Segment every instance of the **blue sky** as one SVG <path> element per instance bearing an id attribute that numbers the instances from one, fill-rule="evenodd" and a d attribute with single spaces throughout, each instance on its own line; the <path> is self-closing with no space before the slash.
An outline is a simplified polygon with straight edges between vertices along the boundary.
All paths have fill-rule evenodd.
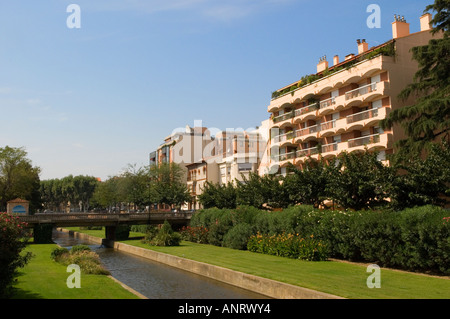
<path id="1" fill-rule="evenodd" d="M 326 54 L 330 62 L 336 53 L 342 58 L 349 53 L 357 53 L 356 39 L 365 38 L 371 47 L 380 44 L 392 38 L 391 24 L 394 14 L 402 14 L 411 25 L 411 32 L 420 31 L 419 18 L 425 8 L 433 0 L 381 1 L 239 0 L 30 0 L 12 1 L 0 0 L 0 146 L 24 147 L 33 164 L 42 168 L 41 179 L 60 178 L 70 174 L 92 175 L 103 179 L 119 173 L 129 164 L 147 165 L 149 154 L 175 129 L 201 121 L 204 126 L 225 130 L 229 128 L 253 128 L 269 117 L 267 109 L 272 91 L 298 80 L 303 75 L 314 73 L 320 57 Z M 81 29 L 68 29 L 66 22 L 70 14 L 65 9 L 72 3 L 81 7 Z M 368 28 L 366 21 L 370 14 L 365 11 L 370 3 L 381 7 L 381 28 Z"/>

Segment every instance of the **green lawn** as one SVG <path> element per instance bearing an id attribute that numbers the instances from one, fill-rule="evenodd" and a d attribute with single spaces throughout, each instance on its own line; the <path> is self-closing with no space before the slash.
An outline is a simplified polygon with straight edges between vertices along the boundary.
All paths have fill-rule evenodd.
<path id="1" fill-rule="evenodd" d="M 55 244 L 30 244 L 26 250 L 31 252 L 35 255 L 31 260 L 24 268 L 20 269 L 20 274 L 18 278 L 18 282 L 14 285 L 15 291 L 13 299 L 137 299 L 138 297 L 125 289 L 120 285 L 107 276 L 101 275 L 91 275 L 81 274 L 81 288 L 68 288 L 66 284 L 66 280 L 71 273 L 66 272 L 66 267 L 54 261 L 50 258 L 51 251 L 58 246 Z"/>
<path id="2" fill-rule="evenodd" d="M 366 282 L 369 275 L 366 266 L 334 261 L 318 262 L 310 262 L 243 251 L 209 245 L 197 244 L 183 241 L 181 246 L 171 247 L 157 247 L 144 244 L 139 240 L 128 240 L 124 243 L 215 265 L 254 275 L 308 288 L 348 298 L 356 299 L 361 298 L 368 299 L 372 298 L 381 299 L 393 298 L 398 299 L 450 299 L 450 280 L 446 278 L 437 278 L 418 274 L 385 269 L 381 269 L 381 288 L 368 288 Z M 100 230 L 97 236 L 104 237 Z"/>

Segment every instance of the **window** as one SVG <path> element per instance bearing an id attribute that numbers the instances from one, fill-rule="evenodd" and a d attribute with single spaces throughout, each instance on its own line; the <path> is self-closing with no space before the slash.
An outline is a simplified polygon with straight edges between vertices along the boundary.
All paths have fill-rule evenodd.
<path id="1" fill-rule="evenodd" d="M 252 163 L 239 163 L 238 166 L 238 170 L 239 172 L 246 171 L 251 171 L 252 169 L 252 165 L 253 167 Z"/>

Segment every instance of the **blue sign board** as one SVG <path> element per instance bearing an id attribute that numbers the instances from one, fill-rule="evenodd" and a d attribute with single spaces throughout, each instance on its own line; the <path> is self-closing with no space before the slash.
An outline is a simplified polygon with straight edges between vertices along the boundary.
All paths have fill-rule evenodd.
<path id="1" fill-rule="evenodd" d="M 25 207 L 21 205 L 18 205 L 14 207 L 13 206 L 12 213 L 26 214 L 27 213 Z"/>

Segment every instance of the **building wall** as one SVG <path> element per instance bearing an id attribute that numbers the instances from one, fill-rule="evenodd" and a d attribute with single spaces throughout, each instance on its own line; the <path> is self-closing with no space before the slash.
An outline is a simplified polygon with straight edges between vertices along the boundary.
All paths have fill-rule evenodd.
<path id="1" fill-rule="evenodd" d="M 390 130 L 382 130 L 379 126 L 379 121 L 384 118 L 393 110 L 414 102 L 413 97 L 406 101 L 398 100 L 398 94 L 411 82 L 418 68 L 417 62 L 412 59 L 411 47 L 425 45 L 433 37 L 429 30 L 407 35 L 404 21 L 397 21 L 394 27 L 402 26 L 402 36 L 395 39 L 396 56 L 378 56 L 353 65 L 321 79 L 307 86 L 288 93 L 272 100 L 268 108 L 271 114 L 269 150 L 270 156 L 270 168 L 279 173 L 285 174 L 289 163 L 301 167 L 309 156 L 316 159 L 320 156 L 327 157 L 335 156 L 342 151 L 363 151 L 366 146 L 383 154 L 380 159 L 394 151 L 394 142 L 405 137 L 403 130 L 398 124 Z M 383 45 L 389 45 L 390 41 Z"/>

